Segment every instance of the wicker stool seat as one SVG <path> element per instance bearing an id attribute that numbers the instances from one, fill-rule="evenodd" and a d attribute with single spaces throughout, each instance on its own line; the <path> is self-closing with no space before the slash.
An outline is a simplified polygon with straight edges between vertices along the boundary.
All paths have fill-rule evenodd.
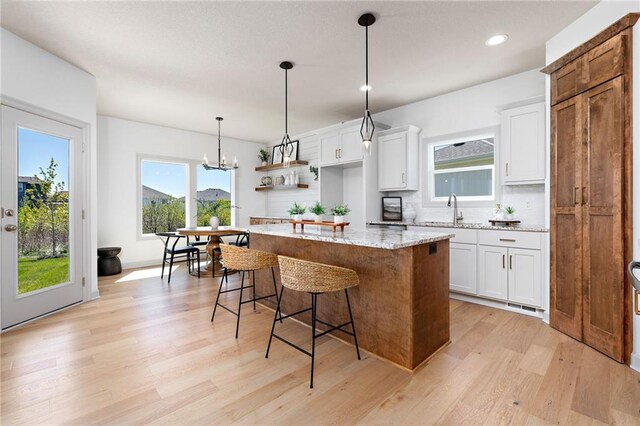
<path id="1" fill-rule="evenodd" d="M 242 305 L 248 303 L 253 303 L 253 309 L 256 310 L 256 301 L 272 297 L 277 297 L 277 289 L 275 277 L 274 267 L 278 266 L 278 257 L 274 254 L 233 245 L 220 244 L 220 248 L 225 272 L 221 278 L 220 285 L 210 322 L 214 321 L 216 310 L 218 306 L 237 316 L 235 337 L 238 338 L 241 309 Z M 256 292 L 255 270 L 271 269 L 274 289 L 274 293 L 265 296 L 257 297 Z M 229 269 L 235 270 L 241 272 L 241 286 L 237 288 L 222 290 L 222 286 Z M 238 291 L 240 292 L 237 313 L 219 302 L 220 294 L 223 294 Z M 252 287 L 252 298 L 248 300 L 243 300 L 243 291 Z M 245 273 L 252 276 L 252 284 L 248 286 L 244 287 Z"/>
<path id="2" fill-rule="evenodd" d="M 348 288 L 359 286 L 359 279 L 357 273 L 349 269 L 282 256 L 278 256 L 282 287 L 279 293 L 270 336 L 265 358 L 268 358 L 271 342 L 274 337 L 311 357 L 310 388 L 313 388 L 315 352 L 315 342 L 317 338 L 334 331 L 340 331 L 353 337 L 356 350 L 357 358 L 361 360 L 348 292 Z M 298 315 L 311 310 L 312 322 L 312 348 L 310 352 L 286 340 L 282 337 L 274 333 L 276 321 L 286 319 Z M 344 291 L 350 321 L 336 326 L 323 321 L 317 318 L 317 296 L 322 293 Z M 283 316 L 280 307 L 285 288 L 297 291 L 306 292 L 311 295 L 311 307 Z M 316 322 L 329 327 L 316 335 Z M 351 325 L 351 332 L 342 328 Z"/>

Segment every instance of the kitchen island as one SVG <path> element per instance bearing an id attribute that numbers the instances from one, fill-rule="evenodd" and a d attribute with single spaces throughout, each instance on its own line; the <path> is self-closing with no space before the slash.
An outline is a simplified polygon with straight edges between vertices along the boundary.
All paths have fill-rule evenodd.
<path id="1" fill-rule="evenodd" d="M 357 230 L 348 228 L 342 233 L 308 227 L 303 231 L 294 232 L 290 224 L 258 225 L 249 227 L 251 248 L 311 261 L 354 269 L 359 276 L 360 285 L 349 290 L 355 324 L 360 347 L 411 371 L 449 342 L 449 240 L 454 234 L 413 232 L 394 229 L 377 229 Z M 347 321 L 347 309 L 343 293 L 327 293 L 318 298 L 318 319 L 338 325 Z M 311 299 L 309 294 L 285 290 L 281 306 L 284 313 L 291 313 L 310 306 Z M 256 275 L 259 295 L 272 292 L 270 271 L 259 271 Z M 350 337 L 337 331 L 332 333 L 335 337 L 351 342 Z M 310 324 L 310 315 L 306 313 L 297 317 L 304 322 Z M 264 304 L 275 309 L 275 302 L 265 299 Z M 278 272 L 276 278 L 280 287 Z"/>

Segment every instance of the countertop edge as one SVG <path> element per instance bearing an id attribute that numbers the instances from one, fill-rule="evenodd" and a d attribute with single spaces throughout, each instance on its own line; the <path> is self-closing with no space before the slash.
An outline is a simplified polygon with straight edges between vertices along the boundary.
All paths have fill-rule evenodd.
<path id="1" fill-rule="evenodd" d="M 400 222 L 376 221 L 367 222 L 367 225 L 403 226 L 411 226 L 429 228 L 441 228 L 460 229 L 483 230 L 508 231 L 525 232 L 531 232 L 548 233 L 549 229 L 545 227 L 533 225 L 529 226 L 528 225 L 510 226 L 499 226 L 479 224 L 467 224 L 463 223 L 459 225 L 455 225 L 447 223 L 441 223 L 437 222 L 431 223 L 417 222 L 419 223 Z"/>

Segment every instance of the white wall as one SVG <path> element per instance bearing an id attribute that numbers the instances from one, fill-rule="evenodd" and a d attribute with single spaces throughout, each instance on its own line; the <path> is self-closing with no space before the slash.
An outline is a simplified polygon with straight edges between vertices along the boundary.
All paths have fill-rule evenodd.
<path id="1" fill-rule="evenodd" d="M 3 29 L 0 34 L 2 71 L 0 89 L 3 104 L 12 106 L 83 128 L 86 140 L 84 164 L 85 170 L 85 237 L 86 252 L 85 275 L 89 284 L 85 299 L 98 297 L 96 256 L 97 242 L 96 153 L 96 82 L 95 77 Z"/>
<path id="2" fill-rule="evenodd" d="M 102 116 L 98 116 L 98 244 L 102 246 L 122 246 L 121 259 L 125 268 L 160 263 L 162 248 L 157 238 L 143 239 L 137 235 L 137 195 L 138 154 L 166 157 L 171 157 L 200 162 L 205 151 L 212 161 L 217 153 L 217 136 Z M 222 149 L 229 161 L 237 156 L 240 168 L 236 170 L 237 182 L 238 227 L 248 225 L 250 216 L 265 214 L 265 196 L 261 193 L 255 192 L 254 188 L 259 185 L 261 175 L 253 169 L 259 165 L 258 152 L 265 145 L 230 138 L 222 137 Z"/>
<path id="3" fill-rule="evenodd" d="M 422 128 L 420 135 L 422 148 L 425 144 L 424 139 L 465 132 L 500 125 L 500 108 L 521 101 L 543 97 L 545 89 L 545 76 L 537 70 L 533 70 L 471 87 L 375 114 L 373 119 L 394 127 L 410 124 Z M 544 185 L 528 185 L 508 188 L 504 186 L 502 196 L 497 202 L 515 207 L 518 215 L 524 224 L 543 225 L 546 206 Z M 425 150 L 421 149 L 420 170 L 420 192 L 400 192 L 395 194 L 402 196 L 404 201 L 412 202 L 418 212 L 417 221 L 441 220 L 451 221 L 453 211 L 443 202 L 441 207 L 423 207 L 423 195 L 426 188 L 423 171 L 425 170 L 424 157 Z M 466 207 L 464 202 L 459 204 L 467 222 L 485 222 L 493 216 L 494 207 Z"/>
<path id="4" fill-rule="evenodd" d="M 545 76 L 536 69 L 526 72 L 378 113 L 373 116 L 376 121 L 394 127 L 410 124 L 422 128 L 420 139 L 435 137 L 500 125 L 500 107 L 530 99 L 543 98 L 545 89 Z M 544 185 L 527 185 L 517 187 L 505 188 L 499 202 L 506 205 L 514 205 L 524 224 L 544 224 L 546 206 Z M 267 199 L 267 214 L 273 216 L 286 216 L 286 210 L 294 200 L 309 203 L 320 198 L 318 186 L 313 184 L 308 190 L 270 192 Z M 422 208 L 423 191 L 426 189 L 421 175 L 420 191 L 394 193 L 389 195 L 402 196 L 404 200 L 413 203 L 418 213 L 417 220 L 451 220 L 452 210 L 446 207 L 446 203 L 441 207 Z M 300 141 L 300 159 L 309 161 L 313 166 L 318 164 L 318 138 L 314 135 L 321 132 L 327 128 L 309 132 Z M 493 215 L 493 207 L 469 208 L 460 203 L 467 222 L 485 222 Z M 304 183 L 309 183 L 308 167 L 296 169 L 305 173 Z"/>
<path id="5" fill-rule="evenodd" d="M 546 59 L 547 65 L 587 40 L 625 15 L 632 12 L 640 12 L 640 1 L 615 1 L 605 0 L 598 4 L 546 43 Z M 633 211 L 634 259 L 640 259 L 640 185 L 636 184 L 640 181 L 640 75 L 640 44 L 640 25 L 636 24 L 633 30 L 633 67 L 634 71 L 633 78 L 633 127 L 632 131 L 633 147 L 633 179 L 634 183 L 633 194 Z M 634 345 L 631 364 L 632 368 L 640 371 L 640 316 L 634 314 Z M 549 102 L 550 87 L 549 80 L 547 76 L 547 119 L 550 113 Z M 548 145 L 550 140 L 548 127 L 547 140 Z"/>

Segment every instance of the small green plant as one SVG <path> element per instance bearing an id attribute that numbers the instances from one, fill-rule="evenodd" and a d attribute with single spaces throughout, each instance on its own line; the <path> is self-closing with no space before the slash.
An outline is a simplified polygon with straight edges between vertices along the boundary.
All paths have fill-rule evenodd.
<path id="1" fill-rule="evenodd" d="M 334 216 L 345 216 L 352 210 L 345 204 L 336 204 L 330 211 L 330 213 Z"/>
<path id="2" fill-rule="evenodd" d="M 259 154 L 258 156 L 260 160 L 264 162 L 268 162 L 270 155 L 269 151 L 263 148 L 261 150 L 260 148 Z"/>
<path id="3" fill-rule="evenodd" d="M 301 205 L 296 202 L 295 201 L 293 205 L 288 211 L 288 212 L 290 215 L 294 215 L 303 214 L 306 212 L 306 207 L 303 205 Z"/>
<path id="4" fill-rule="evenodd" d="M 318 179 L 318 167 L 310 166 L 309 171 L 314 174 L 314 181 L 317 181 Z"/>
<path id="5" fill-rule="evenodd" d="M 314 205 L 309 209 L 310 212 L 316 215 L 321 215 L 325 214 L 326 210 L 325 209 L 320 203 L 319 201 L 316 201 Z"/>
<path id="6" fill-rule="evenodd" d="M 511 206 L 507 206 L 506 208 L 505 206 L 505 212 L 508 214 L 514 214 L 515 212 L 515 208 Z"/>

